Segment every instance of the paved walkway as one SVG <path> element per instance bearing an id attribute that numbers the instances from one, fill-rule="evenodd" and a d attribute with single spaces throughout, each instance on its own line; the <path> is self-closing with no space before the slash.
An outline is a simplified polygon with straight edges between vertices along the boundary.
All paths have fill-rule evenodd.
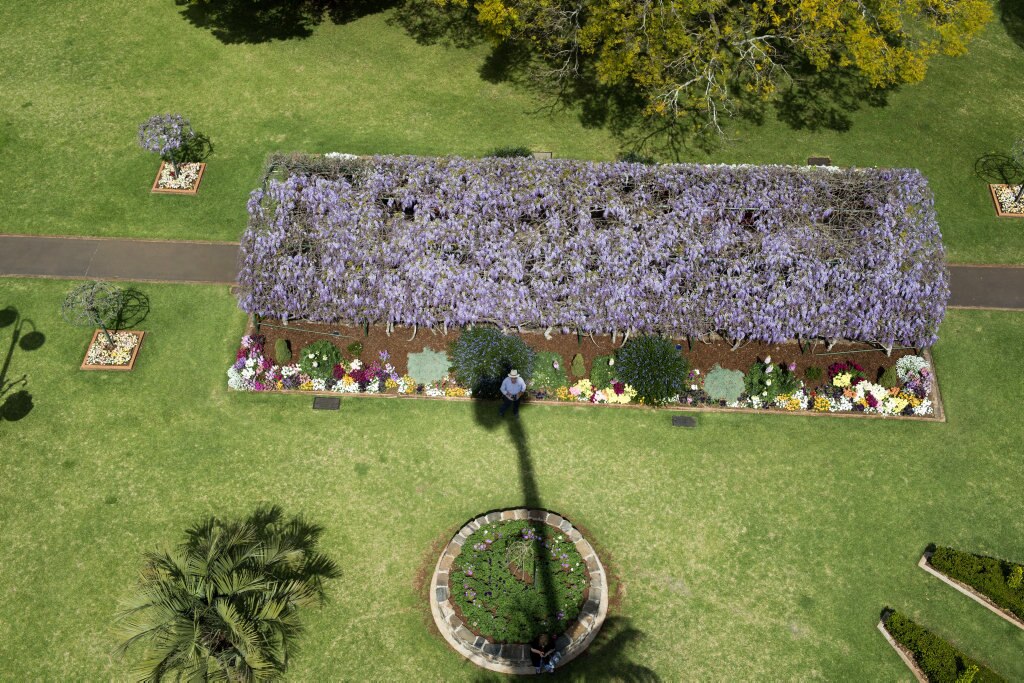
<path id="1" fill-rule="evenodd" d="M 178 282 L 189 283 L 233 284 L 238 280 L 238 243 L 225 243 L 139 240 L 67 237 L 50 237 L 11 235 L 0 235 L 0 276 L 23 276 L 83 279 Z"/>
<path id="2" fill-rule="evenodd" d="M 238 271 L 238 243 L 227 243 L 111 239 L 80 237 L 49 237 L 18 235 L 0 235 L 0 276 L 16 276 L 195 283 L 235 284 Z M 1024 266 L 985 266 L 951 265 L 951 307 L 1024 310 Z"/>

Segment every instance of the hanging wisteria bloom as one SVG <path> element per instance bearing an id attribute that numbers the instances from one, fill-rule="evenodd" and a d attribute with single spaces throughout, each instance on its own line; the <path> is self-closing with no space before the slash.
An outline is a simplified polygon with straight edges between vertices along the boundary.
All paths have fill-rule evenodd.
<path id="1" fill-rule="evenodd" d="M 162 159 L 171 163 L 174 176 L 178 175 L 179 169 L 178 165 L 183 149 L 196 135 L 189 121 L 178 114 L 168 114 L 153 115 L 140 125 L 138 135 L 139 144 L 145 150 L 158 153 Z"/>

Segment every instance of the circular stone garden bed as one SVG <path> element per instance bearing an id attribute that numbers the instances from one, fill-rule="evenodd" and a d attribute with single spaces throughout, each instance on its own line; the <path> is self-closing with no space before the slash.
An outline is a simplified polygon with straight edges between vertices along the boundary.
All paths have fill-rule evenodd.
<path id="1" fill-rule="evenodd" d="M 479 666 L 500 673 L 535 674 L 530 659 L 529 643 L 543 633 L 554 636 L 560 667 L 585 650 L 600 629 L 608 609 L 608 590 L 606 573 L 592 546 L 569 521 L 549 511 L 521 509 L 490 512 L 467 523 L 447 544 L 438 561 L 431 581 L 430 606 L 437 628 L 454 649 Z"/>

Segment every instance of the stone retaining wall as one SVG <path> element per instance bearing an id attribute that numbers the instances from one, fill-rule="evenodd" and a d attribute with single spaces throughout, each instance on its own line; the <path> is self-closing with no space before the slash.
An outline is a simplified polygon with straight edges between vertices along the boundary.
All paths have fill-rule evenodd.
<path id="1" fill-rule="evenodd" d="M 577 619 L 555 643 L 555 647 L 561 654 L 560 667 L 572 660 L 588 647 L 600 629 L 606 616 L 609 602 L 607 577 L 604 568 L 592 546 L 569 521 L 554 513 L 544 510 L 520 508 L 493 512 L 475 518 L 462 527 L 446 546 L 437 563 L 430 585 L 430 604 L 435 623 L 443 636 L 455 650 L 475 664 L 489 670 L 509 674 L 534 674 L 528 644 L 496 644 L 472 633 L 457 615 L 450 599 L 449 570 L 469 536 L 483 525 L 501 521 L 530 520 L 544 523 L 559 530 L 572 540 L 586 564 L 590 578 L 589 593 Z"/>

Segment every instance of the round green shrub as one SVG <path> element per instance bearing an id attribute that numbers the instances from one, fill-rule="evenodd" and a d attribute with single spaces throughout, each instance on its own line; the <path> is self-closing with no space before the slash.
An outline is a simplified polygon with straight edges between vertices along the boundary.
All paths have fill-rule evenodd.
<path id="1" fill-rule="evenodd" d="M 642 336 L 631 339 L 619 350 L 616 364 L 618 379 L 633 387 L 637 392 L 638 401 L 650 405 L 659 405 L 667 402 L 685 391 L 688 365 L 686 361 L 671 340 L 657 336 Z"/>
<path id="2" fill-rule="evenodd" d="M 346 350 L 349 355 L 352 359 L 359 359 L 363 351 L 363 344 L 357 341 L 352 343 L 347 346 Z"/>
<path id="3" fill-rule="evenodd" d="M 878 383 L 883 387 L 888 389 L 901 386 L 901 383 L 897 374 L 896 366 L 892 366 L 884 369 L 880 377 Z"/>
<path id="4" fill-rule="evenodd" d="M 553 391 L 559 388 L 568 386 L 565 364 L 560 354 L 553 352 L 543 351 L 536 354 L 533 367 L 532 378 L 532 385 L 537 388 Z"/>
<path id="5" fill-rule="evenodd" d="M 583 379 L 586 375 L 585 361 L 581 353 L 576 353 L 572 359 L 571 369 L 573 377 L 577 379 Z"/>
<path id="6" fill-rule="evenodd" d="M 744 375 L 743 371 L 725 369 L 716 364 L 707 374 L 704 381 L 704 390 L 712 400 L 733 403 L 739 399 L 745 388 L 744 381 Z"/>
<path id="7" fill-rule="evenodd" d="M 590 378 L 592 385 L 598 389 L 604 389 L 609 387 L 615 377 L 615 368 L 612 362 L 612 356 L 599 356 L 593 361 Z"/>
<path id="8" fill-rule="evenodd" d="M 521 146 L 506 146 L 496 148 L 485 155 L 486 157 L 509 158 L 531 158 L 533 154 L 529 147 Z"/>
<path id="9" fill-rule="evenodd" d="M 500 384 L 512 368 L 516 369 L 528 385 L 532 376 L 535 354 L 519 336 L 505 335 L 497 328 L 477 326 L 462 332 L 451 348 L 451 367 L 456 380 L 462 385 L 470 388 L 474 397 L 487 398 L 496 398 L 500 396 Z"/>
<path id="10" fill-rule="evenodd" d="M 449 589 L 452 601 L 457 605 L 468 627 L 497 643 L 529 643 L 542 633 L 563 633 L 578 616 L 589 579 L 586 565 L 570 539 L 558 530 L 542 523 L 523 520 L 491 523 L 477 529 L 465 542 L 449 572 Z"/>
<path id="11" fill-rule="evenodd" d="M 319 340 L 308 345 L 301 350 L 299 362 L 301 371 L 313 379 L 329 379 L 333 377 L 333 368 L 342 361 L 342 353 L 328 340 Z"/>
<path id="12" fill-rule="evenodd" d="M 284 365 L 290 363 L 292 359 L 292 351 L 290 342 L 287 340 L 279 337 L 275 342 L 274 348 L 275 358 L 278 365 Z"/>

